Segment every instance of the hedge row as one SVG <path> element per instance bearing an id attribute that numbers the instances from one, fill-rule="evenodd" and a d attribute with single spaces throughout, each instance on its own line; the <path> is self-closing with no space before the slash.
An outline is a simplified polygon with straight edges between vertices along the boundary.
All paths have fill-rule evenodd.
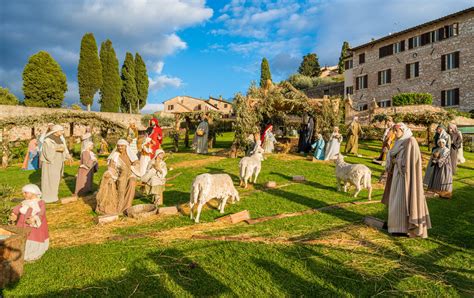
<path id="1" fill-rule="evenodd" d="M 392 100 L 393 106 L 417 105 L 423 104 L 427 104 L 431 105 L 433 101 L 432 95 L 428 93 L 401 93 L 392 97 Z"/>

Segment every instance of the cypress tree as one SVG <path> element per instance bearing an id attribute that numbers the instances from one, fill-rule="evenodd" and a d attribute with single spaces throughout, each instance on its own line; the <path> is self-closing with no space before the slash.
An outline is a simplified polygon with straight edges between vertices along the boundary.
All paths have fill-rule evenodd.
<path id="1" fill-rule="evenodd" d="M 143 108 L 146 104 L 148 93 L 149 83 L 147 71 L 145 63 L 142 58 L 137 52 L 135 55 L 135 78 L 138 97 L 139 103 L 139 110 Z"/>
<path id="2" fill-rule="evenodd" d="M 121 81 L 119 70 L 119 64 L 111 41 L 109 40 L 104 41 L 106 42 L 102 42 L 100 52 L 100 58 L 102 69 L 102 85 L 100 89 L 100 103 L 101 105 L 100 110 L 103 112 L 119 112 L 120 103 Z"/>
<path id="3" fill-rule="evenodd" d="M 303 60 L 298 70 L 299 73 L 306 76 L 313 77 L 318 77 L 321 73 L 321 71 L 317 55 L 314 53 L 309 53 L 303 57 Z"/>
<path id="4" fill-rule="evenodd" d="M 347 52 L 349 48 L 350 47 L 348 42 L 346 41 L 344 41 L 341 50 L 341 52 L 338 65 L 338 72 L 339 74 L 343 74 L 345 69 L 344 62 L 344 58 L 347 54 Z"/>
<path id="5" fill-rule="evenodd" d="M 81 45 L 79 62 L 78 67 L 78 82 L 80 99 L 82 104 L 86 106 L 88 111 L 90 111 L 90 107 L 93 103 L 94 95 L 98 91 L 102 84 L 102 69 L 98 54 L 97 44 L 93 33 L 86 33 L 81 40 Z"/>
<path id="6" fill-rule="evenodd" d="M 26 106 L 45 107 L 61 107 L 67 90 L 67 79 L 59 64 L 52 58 L 50 54 L 44 51 L 40 51 L 30 57 L 28 62 L 25 67 L 23 73 L 23 90 L 25 98 L 24 102 Z"/>
<path id="7" fill-rule="evenodd" d="M 121 75 L 122 82 L 121 97 L 121 111 L 133 113 L 137 110 L 138 96 L 136 83 L 135 78 L 135 64 L 133 56 L 131 53 L 127 52 L 122 68 Z"/>
<path id="8" fill-rule="evenodd" d="M 262 88 L 266 86 L 267 80 L 273 81 L 272 80 L 269 64 L 267 59 L 265 58 L 263 58 L 261 64 L 261 70 L 260 87 L 262 87 Z"/>

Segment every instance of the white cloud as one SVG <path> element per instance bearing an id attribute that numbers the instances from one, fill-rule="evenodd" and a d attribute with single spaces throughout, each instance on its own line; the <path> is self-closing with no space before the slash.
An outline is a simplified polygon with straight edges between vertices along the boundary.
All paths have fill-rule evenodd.
<path id="1" fill-rule="evenodd" d="M 163 61 L 159 61 L 155 63 L 154 64 L 152 68 L 153 71 L 157 74 L 161 74 L 162 71 L 164 66 L 164 62 Z"/>
<path id="2" fill-rule="evenodd" d="M 174 33 L 169 35 L 163 36 L 159 42 L 150 42 L 146 43 L 142 46 L 141 51 L 143 54 L 151 56 L 160 57 L 166 56 L 174 53 L 179 50 L 186 49 L 188 45 L 183 41 Z"/>
<path id="3" fill-rule="evenodd" d="M 154 91 L 162 89 L 166 87 L 170 87 L 177 88 L 181 87 L 183 85 L 183 81 L 180 78 L 166 75 L 160 75 L 154 78 L 149 78 L 150 85 L 149 86 L 150 90 L 154 90 Z"/>
<path id="4" fill-rule="evenodd" d="M 48 51 L 52 56 L 55 60 L 61 64 L 73 65 L 77 65 L 77 64 L 79 60 L 79 52 L 77 51 L 68 50 L 64 48 L 61 46 L 56 46 L 49 49 L 48 50 Z"/>

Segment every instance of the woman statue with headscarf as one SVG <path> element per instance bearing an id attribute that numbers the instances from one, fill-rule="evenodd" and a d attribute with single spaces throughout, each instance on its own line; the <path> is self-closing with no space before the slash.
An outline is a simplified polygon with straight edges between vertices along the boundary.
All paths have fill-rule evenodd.
<path id="1" fill-rule="evenodd" d="M 28 228 L 32 229 L 28 236 L 26 242 L 24 254 L 24 261 L 33 261 L 39 259 L 49 249 L 49 236 L 48 225 L 46 217 L 46 209 L 45 202 L 41 199 L 42 193 L 38 186 L 34 184 L 28 184 L 23 187 L 22 191 L 24 199 L 21 204 L 13 208 L 13 209 L 8 221 L 15 223 L 17 227 Z"/>
<path id="2" fill-rule="evenodd" d="M 343 139 L 342 135 L 339 133 L 339 129 L 337 126 L 333 128 L 333 132 L 330 137 L 326 150 L 324 160 L 329 160 L 336 159 L 338 154 L 340 153 L 340 145 Z"/>
<path id="3" fill-rule="evenodd" d="M 437 126 L 435 135 L 434 136 L 434 147 L 432 148 L 432 152 L 433 152 L 439 148 L 438 144 L 440 139 L 444 139 L 446 142 L 446 147 L 449 148 L 451 147 L 451 138 L 449 134 L 446 131 L 444 126 L 440 124 L 440 125 Z M 432 178 L 433 172 L 433 166 L 430 160 L 427 166 L 424 177 L 423 184 L 427 186 Z"/>
<path id="4" fill-rule="evenodd" d="M 428 229 L 431 228 L 431 223 L 428 209 L 424 193 L 422 178 L 422 162 L 421 153 L 418 144 L 411 131 L 404 123 L 399 123 L 394 126 L 396 139 L 394 146 L 388 153 L 387 158 L 386 168 L 388 175 L 382 201 L 388 208 L 388 232 L 397 236 L 401 235 L 426 238 L 428 235 Z"/>
<path id="5" fill-rule="evenodd" d="M 69 156 L 66 144 L 61 137 L 64 132 L 64 128 L 59 125 L 54 125 L 48 134 L 45 135 L 40 157 L 42 165 L 41 178 L 41 187 L 43 194 L 43 200 L 47 203 L 55 202 L 58 201 L 58 191 L 60 182 L 64 169 L 64 162 Z"/>
<path id="6" fill-rule="evenodd" d="M 459 150 L 462 150 L 462 145 L 463 141 L 462 136 L 458 129 L 456 125 L 452 123 L 451 122 L 448 126 L 448 134 L 450 135 L 451 141 L 451 147 L 447 147 L 449 151 L 450 148 L 450 154 L 452 170 L 452 175 L 456 174 L 458 160 Z"/>
<path id="7" fill-rule="evenodd" d="M 88 193 L 92 191 L 93 177 L 94 173 L 98 171 L 98 166 L 97 159 L 93 151 L 94 143 L 90 141 L 84 144 L 81 154 L 80 164 L 76 180 L 75 193 L 76 196 L 83 195 Z"/>
<path id="8" fill-rule="evenodd" d="M 433 151 L 431 158 L 429 163 L 433 169 L 431 178 L 428 182 L 428 190 L 439 192 L 447 192 L 449 197 L 452 190 L 452 182 L 453 178 L 452 171 L 450 151 L 446 146 L 446 139 L 438 139 L 438 148 Z"/>
<path id="9" fill-rule="evenodd" d="M 265 153 L 273 153 L 274 149 L 274 144 L 277 142 L 275 137 L 273 133 L 273 126 L 272 124 L 268 124 L 265 129 L 262 135 L 261 139 L 261 143 Z"/>
<path id="10" fill-rule="evenodd" d="M 350 124 L 347 129 L 347 141 L 345 149 L 345 154 L 351 153 L 358 156 L 358 144 L 359 136 L 363 133 L 362 130 L 361 126 L 358 121 L 358 117 L 356 116 L 355 116 Z"/>
<path id="11" fill-rule="evenodd" d="M 316 139 L 312 147 L 314 150 L 314 158 L 318 159 L 319 160 L 324 160 L 325 156 L 325 142 L 321 134 L 317 134 Z"/>
<path id="12" fill-rule="evenodd" d="M 136 180 L 140 175 L 138 167 L 139 164 L 137 156 L 130 150 L 129 144 L 126 140 L 120 139 L 117 143 L 116 147 L 107 159 L 108 168 L 104 174 L 100 186 L 99 191 L 96 198 L 97 202 L 96 212 L 102 214 L 122 214 L 125 210 L 131 206 L 135 195 Z"/>

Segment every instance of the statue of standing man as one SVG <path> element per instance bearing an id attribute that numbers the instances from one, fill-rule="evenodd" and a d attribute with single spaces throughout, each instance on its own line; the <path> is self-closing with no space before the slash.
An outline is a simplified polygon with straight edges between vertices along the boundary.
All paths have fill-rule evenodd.
<path id="1" fill-rule="evenodd" d="M 363 132 L 360 123 L 358 122 L 358 118 L 359 117 L 355 116 L 349 126 L 347 130 L 347 141 L 348 139 L 345 149 L 345 153 L 347 154 L 351 153 L 355 155 L 360 156 L 358 153 L 358 143 L 359 137 Z"/>
<path id="2" fill-rule="evenodd" d="M 199 124 L 196 130 L 196 131 L 193 143 L 195 147 L 197 155 L 198 154 L 207 154 L 208 152 L 208 145 L 209 127 L 208 120 L 206 116 L 204 116 L 204 118 Z"/>

